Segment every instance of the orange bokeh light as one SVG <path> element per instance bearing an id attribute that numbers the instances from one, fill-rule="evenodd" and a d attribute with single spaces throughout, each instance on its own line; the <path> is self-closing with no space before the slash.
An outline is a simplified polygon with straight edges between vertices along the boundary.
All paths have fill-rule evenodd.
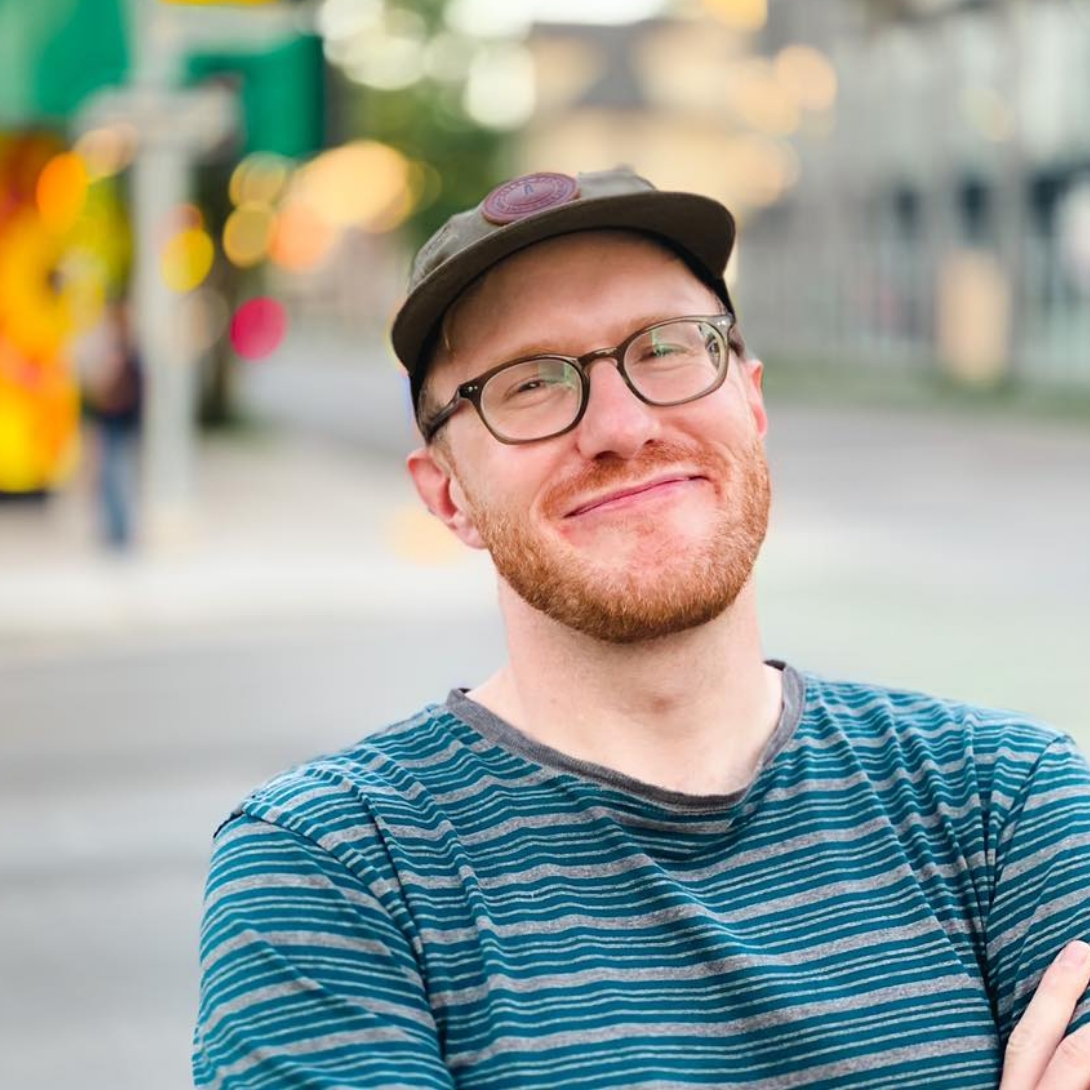
<path id="1" fill-rule="evenodd" d="M 275 264 L 288 271 L 300 273 L 314 269 L 327 257 L 338 237 L 338 232 L 306 204 L 300 201 L 288 204 L 277 218 L 268 256 Z"/>
<path id="2" fill-rule="evenodd" d="M 63 152 L 50 160 L 41 171 L 36 186 L 36 202 L 43 224 L 55 234 L 64 234 L 74 226 L 86 202 L 89 176 L 86 164 L 81 156 L 73 152 Z"/>

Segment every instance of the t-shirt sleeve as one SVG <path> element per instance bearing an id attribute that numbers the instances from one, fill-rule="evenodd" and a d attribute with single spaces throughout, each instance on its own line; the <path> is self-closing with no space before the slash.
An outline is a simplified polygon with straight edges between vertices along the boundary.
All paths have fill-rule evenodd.
<path id="1" fill-rule="evenodd" d="M 1059 738 L 1048 745 L 1019 789 L 1011 791 L 1008 810 L 998 834 L 993 897 L 987 923 L 987 957 L 1000 1034 L 1003 1046 L 1032 997 L 1046 968 L 1066 944 L 1075 939 L 1090 940 L 1090 769 L 1086 760 L 1068 739 Z M 1076 1010 L 1071 1029 L 1090 1023 L 1090 991 L 1086 992 Z"/>
<path id="2" fill-rule="evenodd" d="M 193 1057 L 194 1085 L 222 1090 L 314 1090 L 336 1086 L 359 1088 L 452 1088 L 412 942 L 367 881 L 305 835 L 244 814 L 229 821 L 217 836 L 207 886 L 201 940 L 201 994 Z"/>

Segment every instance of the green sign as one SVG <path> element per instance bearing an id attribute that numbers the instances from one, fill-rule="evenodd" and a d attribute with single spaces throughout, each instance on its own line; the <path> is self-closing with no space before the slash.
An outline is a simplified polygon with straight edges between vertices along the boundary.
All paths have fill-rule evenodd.
<path id="1" fill-rule="evenodd" d="M 294 158 L 312 154 L 323 146 L 324 90 L 324 61 L 321 38 L 301 35 L 275 47 L 256 53 L 231 52 L 198 54 L 190 57 L 187 66 L 190 83 L 219 78 L 238 87 L 245 128 L 243 152 L 266 151 Z"/>
<path id="2" fill-rule="evenodd" d="M 62 125 L 76 113 L 89 95 L 103 87 L 121 87 L 127 82 L 129 63 L 127 12 L 129 0 L 0 0 L 0 128 L 22 128 L 40 125 Z M 187 72 L 190 83 L 218 78 L 238 87 L 245 127 L 242 151 L 271 151 L 294 158 L 313 153 L 323 145 L 324 89 L 324 60 L 320 38 L 307 34 L 253 53 L 227 48 L 220 52 L 204 52 L 188 57 Z"/>
<path id="3" fill-rule="evenodd" d="M 59 124 L 72 115 L 90 93 L 103 86 L 124 84 L 128 68 L 124 0 L 0 0 L 0 127 L 19 127 L 38 124 Z"/>

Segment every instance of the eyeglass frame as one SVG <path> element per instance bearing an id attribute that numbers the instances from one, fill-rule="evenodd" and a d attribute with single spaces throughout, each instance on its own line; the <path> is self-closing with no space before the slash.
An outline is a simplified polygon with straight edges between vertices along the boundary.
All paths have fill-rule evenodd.
<path id="1" fill-rule="evenodd" d="M 431 420 L 420 426 L 425 443 L 430 444 L 438 432 L 465 402 L 471 404 L 485 427 L 496 440 L 507 445 L 522 445 L 559 437 L 575 429 L 584 417 L 590 398 L 590 364 L 602 359 L 612 359 L 625 385 L 640 402 L 655 407 L 672 407 L 693 402 L 709 395 L 722 386 L 728 374 L 732 346 L 730 334 L 736 328 L 737 318 L 732 312 L 726 310 L 714 315 L 684 315 L 659 320 L 639 328 L 614 347 L 593 350 L 578 357 L 549 352 L 537 352 L 505 361 L 460 384 L 449 401 L 435 413 Z M 484 387 L 495 375 L 510 367 L 540 359 L 558 360 L 571 365 L 579 375 L 581 392 L 580 406 L 573 420 L 561 430 L 528 439 L 515 439 L 499 434 L 489 422 L 480 403 Z M 628 349 L 638 338 L 659 327 L 683 321 L 708 323 L 720 335 L 725 350 L 723 367 L 713 384 L 699 393 L 677 401 L 659 402 L 650 400 L 636 389 L 625 369 L 624 357 Z"/>

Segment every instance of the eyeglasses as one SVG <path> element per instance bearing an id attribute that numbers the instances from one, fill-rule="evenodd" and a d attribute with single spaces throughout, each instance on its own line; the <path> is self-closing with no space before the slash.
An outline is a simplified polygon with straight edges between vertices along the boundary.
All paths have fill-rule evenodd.
<path id="1" fill-rule="evenodd" d="M 545 354 L 522 357 L 499 365 L 460 385 L 451 400 L 421 429 L 428 443 L 464 402 L 472 404 L 489 432 L 499 441 L 508 444 L 529 443 L 559 436 L 577 427 L 590 401 L 590 365 L 602 359 L 613 359 L 624 382 L 639 400 L 652 406 L 675 406 L 702 398 L 723 385 L 729 364 L 729 335 L 736 319 L 730 314 L 673 318 L 639 329 L 615 347 L 596 350 L 579 357 Z"/>

